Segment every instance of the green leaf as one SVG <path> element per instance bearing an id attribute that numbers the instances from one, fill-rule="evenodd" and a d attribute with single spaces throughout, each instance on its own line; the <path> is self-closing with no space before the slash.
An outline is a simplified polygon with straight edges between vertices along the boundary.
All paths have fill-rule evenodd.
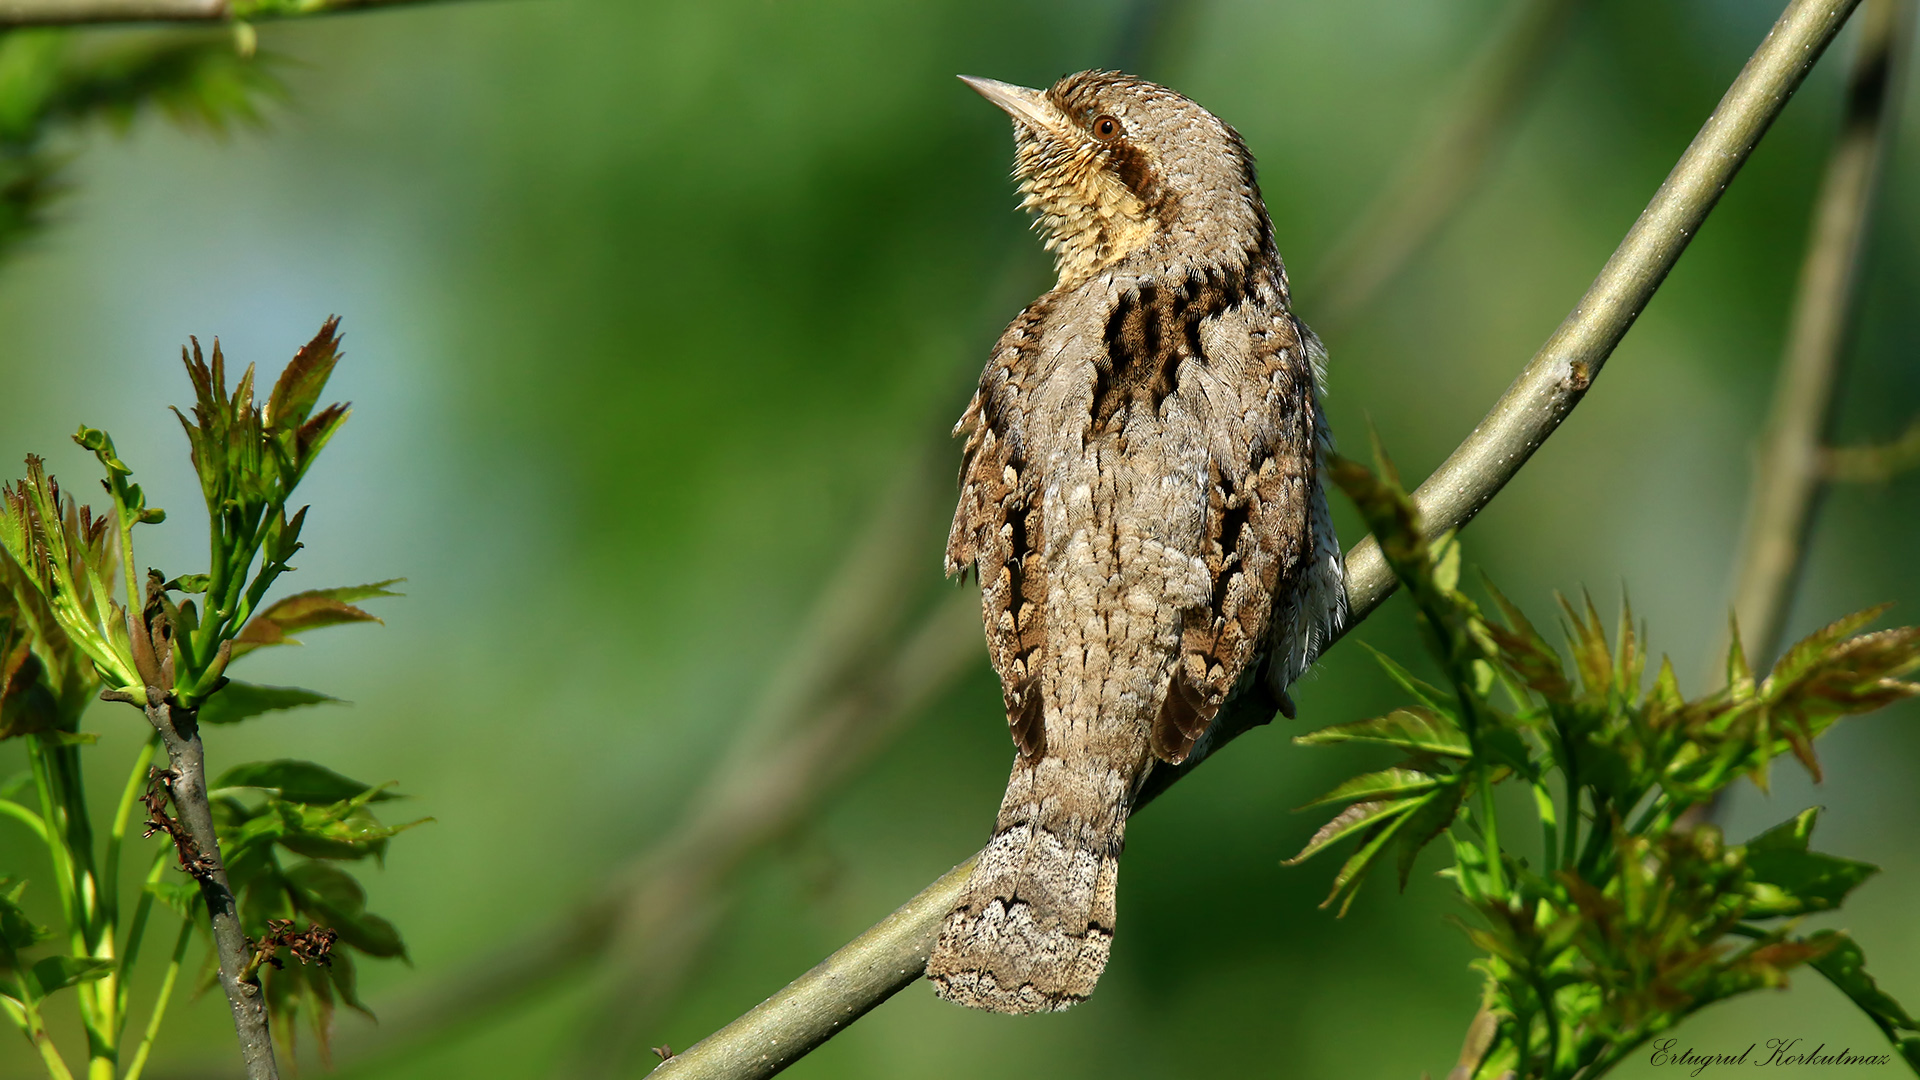
<path id="1" fill-rule="evenodd" d="M 325 703 L 340 703 L 341 699 L 309 689 L 248 683 L 236 680 L 229 680 L 205 702 L 200 709 L 199 719 L 202 724 L 224 725 L 234 723 L 269 712 Z"/>
<path id="2" fill-rule="evenodd" d="M 1360 803 L 1349 807 L 1320 828 L 1301 851 L 1292 858 L 1283 861 L 1282 865 L 1297 865 L 1330 845 L 1355 833 L 1405 814 L 1423 799 L 1416 797 L 1393 800 Z"/>
<path id="3" fill-rule="evenodd" d="M 353 780 L 316 763 L 290 759 L 280 759 L 238 765 L 226 771 L 212 787 L 216 789 L 250 787 L 270 790 L 289 802 L 311 804 L 339 804 L 371 792 L 370 801 L 383 801 L 401 797 L 395 793 Z"/>
<path id="4" fill-rule="evenodd" d="M 1459 783 L 1450 783 L 1423 800 L 1422 804 L 1408 815 L 1406 827 L 1398 831 L 1398 853 L 1397 866 L 1399 887 L 1404 892 L 1408 884 L 1412 868 L 1420 852 L 1449 829 L 1458 816 L 1467 787 Z"/>
<path id="5" fill-rule="evenodd" d="M 1452 694 L 1425 682 L 1412 675 L 1408 670 L 1385 654 L 1362 642 L 1362 647 L 1366 649 L 1380 665 L 1392 681 L 1426 708 L 1450 717 L 1455 717 L 1455 704 Z"/>
<path id="6" fill-rule="evenodd" d="M 80 958 L 65 956 L 55 956 L 43 959 L 33 966 L 32 973 L 39 986 L 43 996 L 78 983 L 100 979 L 113 972 L 115 965 L 112 960 L 93 958 Z"/>
<path id="7" fill-rule="evenodd" d="M 1345 893 L 1337 915 L 1343 918 L 1365 877 L 1387 845 L 1413 815 L 1400 811 L 1395 813 L 1377 815 L 1358 849 L 1350 856 L 1336 876 L 1329 894 L 1320 906 L 1324 908 L 1330 906 Z M 1410 803 L 1425 803 L 1430 797 L 1404 801 Z"/>
<path id="8" fill-rule="evenodd" d="M 201 905 L 202 895 L 198 886 L 189 880 L 181 880 L 179 874 L 148 883 L 144 887 L 144 891 L 162 904 L 185 918 L 196 919 L 204 909 Z"/>
<path id="9" fill-rule="evenodd" d="M 26 886 L 25 880 L 15 883 L 0 877 L 0 960 L 9 952 L 28 948 L 51 937 L 51 932 L 30 920 L 18 902 Z"/>
<path id="10" fill-rule="evenodd" d="M 1839 907 L 1852 890 L 1880 871 L 1878 866 L 1812 851 L 1808 847 L 1819 809 L 1814 807 L 1756 837 L 1746 848 L 1746 864 L 1757 888 L 1753 890 L 1755 901 L 1746 914 L 1750 919 L 1800 915 Z"/>
<path id="11" fill-rule="evenodd" d="M 1392 768 L 1355 777 L 1297 809 L 1302 810 L 1329 803 L 1396 798 L 1429 791 L 1442 782 L 1441 778 L 1428 773 L 1406 768 Z"/>
<path id="12" fill-rule="evenodd" d="M 1911 1068 L 1920 1073 L 1920 1034 L 1902 1034 L 1920 1032 L 1920 1024 L 1894 999 L 1883 991 L 1865 968 L 1864 953 L 1848 934 L 1838 931 L 1823 931 L 1810 936 L 1808 943 L 1826 945 L 1824 954 L 1813 960 L 1811 966 L 1845 994 L 1880 1028 Z"/>
<path id="13" fill-rule="evenodd" d="M 331 957 L 328 971 L 341 1002 L 370 1019 L 377 1020 L 375 1015 L 357 995 L 357 971 L 351 954 L 343 950 L 335 952 Z"/>
<path id="14" fill-rule="evenodd" d="M 397 931 L 388 920 L 365 911 L 365 895 L 358 882 L 343 869 L 324 862 L 310 861 L 287 870 L 285 877 L 295 892 L 297 906 L 315 922 L 338 931 L 342 941 L 363 952 L 376 957 L 401 957 L 405 955 L 405 947 Z"/>
<path id="15" fill-rule="evenodd" d="M 1466 759 L 1472 756 L 1465 734 L 1441 715 L 1425 708 L 1406 708 L 1397 710 L 1384 717 L 1327 727 L 1295 738 L 1297 745 L 1328 745 L 1353 742 L 1387 745 L 1416 753 L 1431 754 Z"/>

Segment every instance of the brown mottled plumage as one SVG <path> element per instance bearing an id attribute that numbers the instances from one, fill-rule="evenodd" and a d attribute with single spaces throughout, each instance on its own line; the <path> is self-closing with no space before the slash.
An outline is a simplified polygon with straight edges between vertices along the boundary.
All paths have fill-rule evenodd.
<path id="1" fill-rule="evenodd" d="M 942 997 L 970 1006 L 1014 1013 L 1062 1009 L 1090 995 L 1107 959 L 1114 924 L 1117 865 L 1132 799 L 1155 762 L 1180 763 L 1194 750 L 1230 692 L 1262 667 L 1278 699 L 1345 616 L 1341 564 L 1317 472 L 1327 439 L 1318 399 L 1319 342 L 1291 313 L 1288 286 L 1246 146 L 1232 129 L 1182 95 L 1121 73 L 1092 71 L 1066 77 L 1045 92 L 979 79 L 966 81 L 1013 117 L 1018 181 L 1056 259 L 1059 283 L 1015 318 L 999 342 L 956 432 L 966 436 L 962 491 L 947 551 L 949 573 L 977 568 L 987 635 L 1018 753 L 993 838 L 933 950 L 927 972 Z"/>

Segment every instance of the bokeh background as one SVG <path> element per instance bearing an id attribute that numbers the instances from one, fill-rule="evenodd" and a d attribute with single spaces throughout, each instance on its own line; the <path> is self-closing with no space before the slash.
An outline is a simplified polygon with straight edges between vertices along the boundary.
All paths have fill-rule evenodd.
<path id="1" fill-rule="evenodd" d="M 397 780 L 431 823 L 399 838 L 369 892 L 407 937 L 413 962 L 361 965 L 369 1003 L 391 1010 L 567 912 L 628 858 L 667 835 L 805 626 L 807 609 L 890 484 L 957 416 L 999 327 L 1049 280 L 1046 259 L 1013 206 L 1006 121 L 952 78 L 962 72 L 1033 84 L 1127 56 L 1239 127 L 1260 159 L 1266 197 L 1310 324 L 1317 270 L 1409 146 L 1439 123 L 1461 73 L 1504 16 L 1505 0 L 1188 0 L 1161 11 L 1144 46 L 1138 9 L 1122 3 L 487 0 L 261 27 L 292 93 L 263 127 L 219 140 L 149 119 L 75 140 L 55 224 L 0 268 L 0 461 L 40 451 L 78 491 L 92 470 L 67 437 L 79 421 L 110 429 L 155 503 L 176 511 L 141 556 L 175 573 L 196 569 L 197 490 L 168 404 L 188 396 L 175 353 L 188 335 L 219 336 L 230 359 L 277 368 L 330 312 L 343 315 L 348 354 L 332 386 L 356 411 L 304 488 L 313 505 L 295 587 L 408 577 L 406 599 L 377 602 L 385 627 L 341 629 L 249 662 L 249 678 L 317 686 L 354 704 L 260 719 L 211 741 L 212 768 L 260 757 L 311 757 L 367 781 Z M 1343 921 L 1318 908 L 1336 863 L 1281 868 L 1320 820 L 1289 811 L 1373 758 L 1290 746 L 1288 734 L 1381 711 L 1396 699 L 1362 651 L 1344 645 L 1297 692 L 1302 720 L 1248 735 L 1132 825 L 1114 960 L 1096 998 L 1063 1016 L 1013 1020 L 945 1006 L 916 984 L 794 1068 L 794 1077 L 1412 1077 L 1450 1067 L 1478 994 L 1454 908 L 1426 862 L 1404 896 L 1375 880 Z M 1556 591 L 1590 589 L 1608 612 L 1625 590 L 1692 693 L 1706 690 L 1748 480 L 1852 33 L 1818 67 L 1570 422 L 1466 534 L 1468 556 L 1543 621 Z M 1332 421 L 1350 447 L 1373 424 L 1409 478 L 1437 464 L 1570 308 L 1777 12 L 1757 0 L 1591 0 L 1462 212 L 1363 310 L 1328 332 Z M 692 976 L 632 1038 L 684 1048 L 794 977 L 984 841 L 1011 755 L 984 649 L 965 675 L 728 880 Z M 1726 817 L 1736 840 L 1818 802 L 1825 849 L 1885 866 L 1844 916 L 1895 996 L 1920 1001 L 1920 708 L 1909 705 L 1846 724 L 1824 742 L 1825 786 L 1785 765 L 1769 798 L 1743 789 Z M 1877 223 L 1838 429 L 1846 441 L 1888 438 L 1920 408 L 1920 108 L 1906 108 Z M 1885 599 L 1916 618 L 1920 478 L 1836 491 L 1822 509 L 1790 633 Z M 623 1002 L 584 968 L 394 1058 L 342 1057 L 341 1076 L 547 1077 L 577 1053 L 584 1019 Z M 1715 1050 L 1778 1036 L 1877 1048 L 1874 1028 L 1810 974 L 1790 988 L 1710 1009 L 1683 1034 Z M 179 1002 L 155 1075 L 216 1075 L 234 1060 L 224 1001 Z M 141 733 L 132 715 L 100 709 L 97 796 L 114 788 Z M 919 596 L 939 595 L 943 507 L 910 524 Z M 1407 611 L 1393 602 L 1355 636 L 1402 658 L 1419 655 Z M 0 1038 L 0 1077 L 38 1074 L 24 1042 Z M 9 864 L 29 840 L 0 821 Z M 343 1048 L 367 1024 L 342 1015 Z"/>

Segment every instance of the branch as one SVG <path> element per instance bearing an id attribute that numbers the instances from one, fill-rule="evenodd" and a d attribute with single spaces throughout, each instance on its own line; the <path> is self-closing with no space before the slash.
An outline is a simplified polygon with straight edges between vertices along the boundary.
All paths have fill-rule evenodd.
<path id="1" fill-rule="evenodd" d="M 427 0 L 0 0 L 0 28 L 118 23 L 184 22 L 195 23 L 219 23 L 233 21 L 256 21 L 363 10 L 431 2 Z"/>
<path id="2" fill-rule="evenodd" d="M 203 748 L 193 712 L 169 704 L 161 688 L 149 686 L 145 711 L 168 753 L 170 768 L 164 783 L 181 818 L 166 829 L 173 838 L 183 866 L 197 881 L 210 918 L 211 928 L 219 959 L 219 981 L 229 1000 L 248 1080 L 278 1080 L 263 988 L 249 970 L 250 951 L 218 845 L 206 788 Z M 104 695 L 123 701 L 125 696 L 111 691 Z"/>
<path id="3" fill-rule="evenodd" d="M 1579 402 L 1607 359 L 1679 257 L 1726 187 L 1859 0 L 1793 0 L 1575 309 L 1461 446 L 1413 495 L 1423 519 L 1434 532 L 1461 527 L 1492 499 Z M 652 1073 L 663 1080 L 768 1077 L 780 1071 L 921 975 L 933 938 L 964 883 L 965 866 L 941 878 L 872 930 L 853 941 L 778 994 Z M 1394 589 L 1394 578 L 1371 537 L 1347 556 L 1351 626 L 1370 614 Z M 1243 695 L 1224 708 L 1213 749 L 1272 715 L 1254 695 Z M 1191 770 L 1192 760 L 1179 770 L 1159 770 L 1175 779 Z"/>
<path id="4" fill-rule="evenodd" d="M 1313 323 L 1323 337 L 1329 336 L 1367 305 L 1439 231 L 1463 203 L 1533 91 L 1582 0 L 1516 0 L 1497 35 L 1474 60 L 1448 116 L 1442 119 L 1429 141 L 1400 160 L 1392 179 L 1326 258 L 1308 306 L 1314 313 Z"/>
<path id="5" fill-rule="evenodd" d="M 1907 0 L 1868 0 L 1856 57 L 1848 79 L 1842 127 L 1830 155 L 1815 210 L 1767 428 L 1757 457 L 1735 579 L 1733 612 L 1752 662 L 1764 669 L 1779 652 L 1787 615 L 1804 562 L 1810 528 L 1828 478 L 1825 452 L 1856 297 L 1860 266 L 1886 148 L 1892 134 L 1898 49 L 1906 41 Z M 1726 656 L 1728 641 L 1725 637 L 1712 656 Z M 1857 455 L 1837 459 L 1858 465 Z"/>
<path id="6" fill-rule="evenodd" d="M 1821 476 L 1830 483 L 1885 483 L 1900 474 L 1920 467 L 1920 418 L 1915 418 L 1897 439 L 1885 443 L 1855 446 L 1826 447 L 1822 452 L 1819 465 Z"/>

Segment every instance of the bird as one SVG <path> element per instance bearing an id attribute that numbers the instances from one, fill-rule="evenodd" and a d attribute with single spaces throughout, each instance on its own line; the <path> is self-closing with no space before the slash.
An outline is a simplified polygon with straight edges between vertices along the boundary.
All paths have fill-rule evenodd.
<path id="1" fill-rule="evenodd" d="M 1044 91 L 966 75 L 962 80 L 1013 119 L 1016 182 L 1055 263 L 1056 285 L 1021 311 L 999 339 L 954 433 L 964 438 L 959 497 L 944 561 L 950 577 L 973 570 L 981 590 L 984 630 L 1017 753 L 993 833 L 933 945 L 926 973 L 942 999 L 1012 1015 L 1065 1009 L 1091 995 L 1110 955 L 1126 820 L 1148 774 L 1200 752 L 1228 695 L 1263 691 L 1290 717 L 1288 690 L 1346 619 L 1342 563 L 1321 477 L 1333 451 L 1322 407 L 1325 349 L 1297 316 L 1247 143 L 1232 127 L 1180 93 L 1115 70 L 1068 74 Z"/>

